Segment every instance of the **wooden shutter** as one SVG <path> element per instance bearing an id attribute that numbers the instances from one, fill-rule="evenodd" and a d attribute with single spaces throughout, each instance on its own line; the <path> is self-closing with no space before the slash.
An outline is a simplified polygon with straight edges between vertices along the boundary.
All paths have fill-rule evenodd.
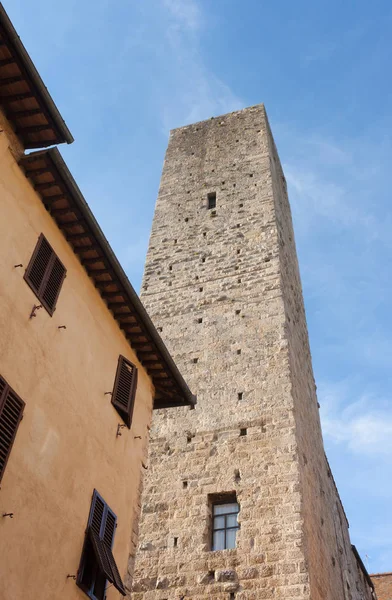
<path id="1" fill-rule="evenodd" d="M 40 301 L 51 316 L 53 314 L 59 293 L 67 271 L 42 233 L 39 238 L 31 259 L 25 273 L 25 279 Z"/>
<path id="2" fill-rule="evenodd" d="M 0 481 L 2 479 L 20 421 L 21 421 L 25 404 L 13 390 L 8 385 L 3 378 L 0 377 Z"/>
<path id="3" fill-rule="evenodd" d="M 106 517 L 103 532 L 103 541 L 105 550 L 109 565 L 110 565 L 113 577 L 113 584 L 121 594 L 125 596 L 126 592 L 112 552 L 112 547 L 116 526 L 116 517 L 112 511 L 107 507 Z"/>
<path id="4" fill-rule="evenodd" d="M 114 387 L 112 395 L 112 403 L 129 428 L 131 426 L 137 382 L 137 368 L 129 361 L 120 355 L 119 359 Z"/>
<path id="5" fill-rule="evenodd" d="M 112 552 L 112 547 L 116 526 L 116 516 L 96 490 L 94 490 L 88 523 L 87 534 L 92 546 L 100 569 L 104 575 L 114 586 L 121 594 L 125 596 L 126 592 Z"/>

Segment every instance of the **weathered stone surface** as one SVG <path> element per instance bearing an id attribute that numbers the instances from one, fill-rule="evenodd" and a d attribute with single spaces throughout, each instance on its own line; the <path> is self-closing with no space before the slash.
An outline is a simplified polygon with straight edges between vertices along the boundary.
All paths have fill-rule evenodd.
<path id="1" fill-rule="evenodd" d="M 138 553 L 134 577 L 135 589 L 134 600 L 163 600 L 169 598 L 228 600 L 234 593 L 236 600 L 284 599 L 317 600 L 370 600 L 371 594 L 351 550 L 347 522 L 324 454 L 286 182 L 262 105 L 171 131 L 155 213 L 144 277 L 142 299 L 187 382 L 199 398 L 195 411 L 183 408 L 155 412 L 151 439 L 149 464 L 144 491 L 144 508 L 140 528 L 143 551 Z M 240 509 L 236 549 L 211 553 L 211 507 L 208 495 L 236 491 Z M 181 582 L 169 592 L 155 588 L 157 578 L 165 577 L 169 567 L 182 577 Z M 216 210 L 207 210 L 207 194 L 216 192 Z M 219 573 L 236 573 L 235 582 L 221 579 Z"/>

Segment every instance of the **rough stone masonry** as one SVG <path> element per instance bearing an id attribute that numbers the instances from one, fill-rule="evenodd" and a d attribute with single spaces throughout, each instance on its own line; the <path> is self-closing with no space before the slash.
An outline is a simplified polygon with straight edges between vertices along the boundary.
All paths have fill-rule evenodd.
<path id="1" fill-rule="evenodd" d="M 132 600 L 220 600 L 293 599 L 330 600 L 369 600 L 374 596 L 363 566 L 351 547 L 347 520 L 324 452 L 290 209 L 284 177 L 263 104 L 172 131 L 163 170 L 145 269 L 142 300 L 199 403 L 194 411 L 184 408 L 156 412 L 154 417 L 148 470 L 145 482 L 139 546 L 136 559 L 130 558 L 130 574 L 134 570 Z M 212 551 L 212 506 L 218 499 L 235 498 L 240 508 L 235 549 Z"/>

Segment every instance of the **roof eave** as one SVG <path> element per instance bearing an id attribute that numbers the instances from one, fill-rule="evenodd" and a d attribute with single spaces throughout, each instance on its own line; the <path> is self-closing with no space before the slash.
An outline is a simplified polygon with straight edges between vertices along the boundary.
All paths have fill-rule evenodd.
<path id="1" fill-rule="evenodd" d="M 70 144 L 75 141 L 51 96 L 43 82 L 35 66 L 7 14 L 1 2 L 0 3 L 0 22 L 10 40 L 19 56 L 27 73 L 36 89 L 44 105 L 59 133 L 62 137 L 62 141 Z M 27 144 L 26 148 L 30 148 Z"/>

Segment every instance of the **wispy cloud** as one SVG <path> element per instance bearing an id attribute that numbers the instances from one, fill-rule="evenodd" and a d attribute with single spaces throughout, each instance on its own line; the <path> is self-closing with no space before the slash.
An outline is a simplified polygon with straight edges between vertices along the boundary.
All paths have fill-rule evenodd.
<path id="1" fill-rule="evenodd" d="M 327 442 L 344 446 L 352 453 L 370 456 L 377 455 L 392 456 L 392 398 L 382 398 L 364 394 L 356 400 L 351 399 L 357 388 L 354 381 L 344 381 L 337 384 L 322 384 L 319 389 L 319 396 L 321 403 L 321 415 L 323 430 Z"/>
<path id="2" fill-rule="evenodd" d="M 202 21 L 202 17 L 201 10 L 198 4 L 195 0 L 163 0 L 163 4 L 175 21 L 177 27 L 183 26 L 189 30 L 195 31 L 200 28 Z"/>
<path id="3" fill-rule="evenodd" d="M 163 114 L 163 128 L 166 134 L 168 129 L 176 127 L 242 108 L 247 104 L 223 81 L 212 71 L 207 67 L 201 50 L 200 37 L 208 21 L 205 17 L 200 4 L 194 0 L 161 0 L 166 11 L 167 22 L 165 35 L 168 46 L 166 51 L 170 54 L 173 96 L 164 103 Z"/>

